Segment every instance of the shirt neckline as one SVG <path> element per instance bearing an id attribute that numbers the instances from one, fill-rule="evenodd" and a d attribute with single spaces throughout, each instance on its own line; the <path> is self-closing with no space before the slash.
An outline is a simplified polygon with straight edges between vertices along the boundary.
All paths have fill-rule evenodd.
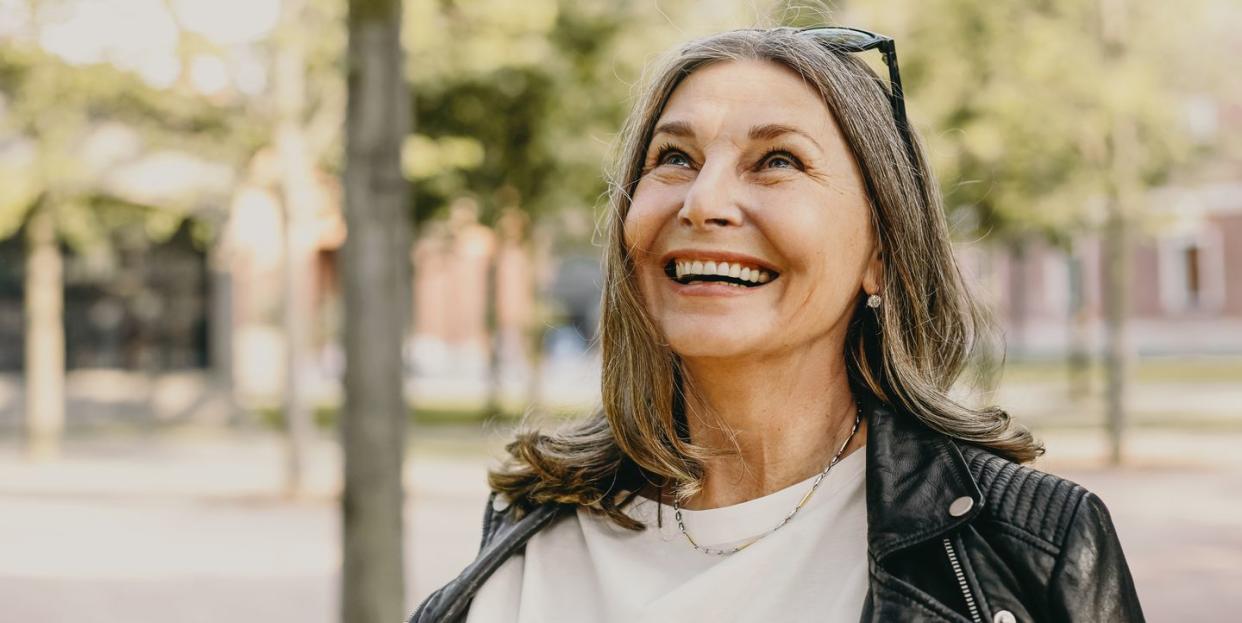
<path id="1" fill-rule="evenodd" d="M 688 531 L 700 545 L 711 546 L 734 543 L 756 537 L 769 531 L 794 509 L 820 474 L 816 473 L 806 479 L 764 496 L 729 506 L 697 510 L 682 509 L 682 517 Z M 859 482 L 865 469 L 865 444 L 844 457 L 831 469 L 807 504 L 799 511 L 799 515 L 809 514 L 816 508 L 828 503 Z M 672 507 L 638 495 L 626 509 L 627 514 L 645 524 L 651 529 L 657 529 L 666 537 L 674 535 L 681 538 Z M 657 528 L 656 512 L 663 512 L 662 527 Z"/>

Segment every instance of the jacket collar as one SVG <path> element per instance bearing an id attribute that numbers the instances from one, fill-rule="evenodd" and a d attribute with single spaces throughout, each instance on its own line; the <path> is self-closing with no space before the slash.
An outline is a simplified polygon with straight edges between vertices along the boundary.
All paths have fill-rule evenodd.
<path id="1" fill-rule="evenodd" d="M 982 509 L 983 497 L 955 442 L 948 436 L 930 429 L 910 413 L 881 402 L 873 396 L 866 394 L 862 397 L 864 410 L 868 417 L 866 453 L 866 491 L 869 549 L 874 559 L 879 560 L 898 550 L 944 534 L 974 518 Z M 969 510 L 955 517 L 949 509 L 958 499 L 963 497 L 971 499 Z M 959 501 L 956 511 L 965 504 Z"/>

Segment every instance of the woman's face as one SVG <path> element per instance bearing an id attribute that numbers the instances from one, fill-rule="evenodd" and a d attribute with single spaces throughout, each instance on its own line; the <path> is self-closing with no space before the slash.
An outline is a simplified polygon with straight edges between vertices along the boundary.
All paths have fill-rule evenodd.
<path id="1" fill-rule="evenodd" d="M 700 68 L 681 82 L 668 101 L 647 149 L 644 170 L 624 222 L 624 239 L 636 269 L 635 277 L 648 312 L 665 333 L 673 351 L 685 358 L 730 358 L 788 354 L 793 351 L 841 347 L 850 313 L 860 291 L 878 292 L 880 272 L 865 190 L 859 170 L 832 115 L 813 89 L 785 67 L 767 61 L 727 61 Z"/>

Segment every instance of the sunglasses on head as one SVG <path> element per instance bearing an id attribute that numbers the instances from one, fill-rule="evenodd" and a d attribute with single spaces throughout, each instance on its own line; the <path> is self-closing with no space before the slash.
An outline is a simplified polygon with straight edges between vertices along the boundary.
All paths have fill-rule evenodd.
<path id="1" fill-rule="evenodd" d="M 856 28 L 829 26 L 819 26 L 800 29 L 799 34 L 812 37 L 835 51 L 850 53 L 862 52 L 877 49 L 881 52 L 884 61 L 889 71 L 889 97 L 894 121 L 909 154 L 911 166 L 917 161 L 908 123 L 895 48 L 894 40 L 886 36 Z"/>

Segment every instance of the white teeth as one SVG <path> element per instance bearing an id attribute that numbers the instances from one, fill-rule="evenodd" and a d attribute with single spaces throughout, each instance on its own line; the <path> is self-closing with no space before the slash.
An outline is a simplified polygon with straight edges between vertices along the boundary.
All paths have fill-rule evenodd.
<path id="1" fill-rule="evenodd" d="M 772 280 L 774 274 L 762 269 L 743 266 L 739 263 L 723 262 L 718 262 L 710 260 L 674 260 L 676 278 L 681 279 L 689 275 L 708 275 L 725 276 L 753 283 L 762 284 Z M 729 284 L 739 287 L 746 287 L 740 284 Z"/>

